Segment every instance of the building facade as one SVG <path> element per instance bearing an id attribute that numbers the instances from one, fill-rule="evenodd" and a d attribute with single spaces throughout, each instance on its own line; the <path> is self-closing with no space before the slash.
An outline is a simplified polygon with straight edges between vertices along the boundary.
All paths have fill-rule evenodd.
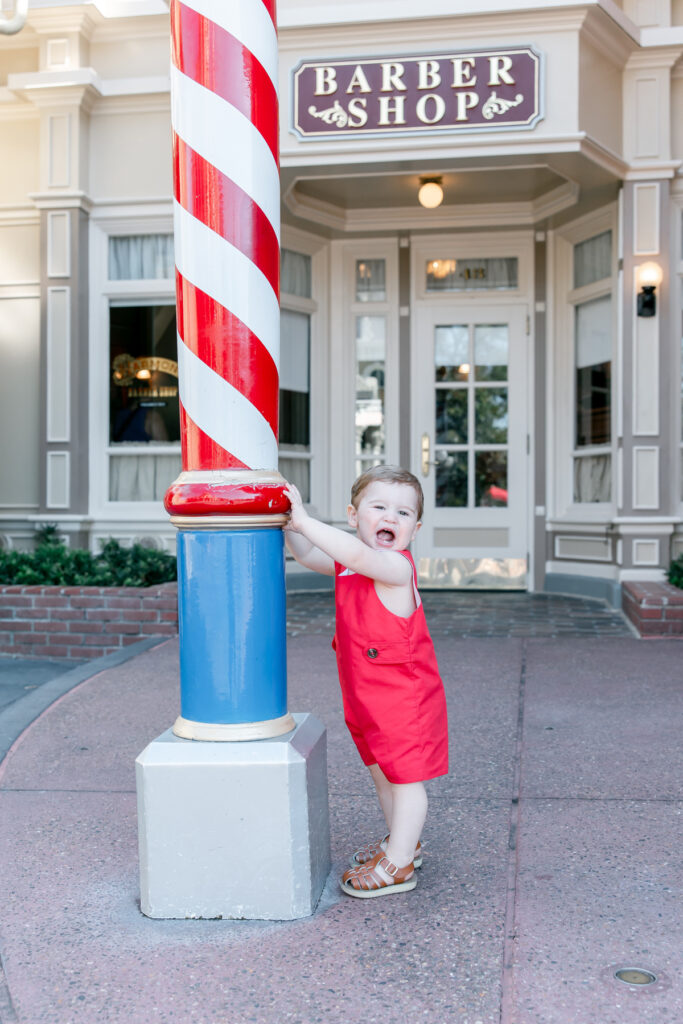
<path id="1" fill-rule="evenodd" d="M 661 580 L 671 560 L 683 551 L 682 315 L 683 281 L 683 0 L 560 2 L 425 0 L 418 11 L 404 0 L 318 4 L 280 0 L 280 140 L 282 199 L 280 426 L 281 472 L 298 485 L 318 516 L 342 524 L 351 482 L 363 468 L 382 461 L 405 464 L 422 479 L 427 505 L 415 552 L 423 585 L 583 592 L 618 604 L 622 580 Z M 168 10 L 162 0 L 62 4 L 36 0 L 23 31 L 0 40 L 0 545 L 31 548 L 37 525 L 55 522 L 71 544 L 97 549 L 102 539 L 140 540 L 172 549 L 176 539 L 162 507 L 163 494 L 180 469 L 174 266 Z M 239 130 L 223 121 L 216 100 L 216 132 Z"/>

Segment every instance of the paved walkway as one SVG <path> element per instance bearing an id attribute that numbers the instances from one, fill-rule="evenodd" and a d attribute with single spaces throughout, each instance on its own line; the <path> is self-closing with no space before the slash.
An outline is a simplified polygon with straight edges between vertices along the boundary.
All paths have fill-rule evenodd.
<path id="1" fill-rule="evenodd" d="M 451 776 L 430 783 L 430 816 L 424 835 L 426 854 L 416 891 L 372 901 L 351 900 L 338 890 L 337 879 L 353 846 L 382 832 L 370 787 L 344 727 L 329 635 L 307 633 L 289 642 L 290 707 L 314 712 L 327 725 L 333 870 L 315 916 L 298 922 L 150 921 L 139 913 L 134 759 L 147 743 L 171 724 L 177 713 L 177 641 L 168 641 L 111 667 L 108 659 L 90 665 L 91 678 L 68 690 L 23 732 L 0 768 L 0 1022 L 8 1024 L 376 1024 L 424 1021 L 433 1024 L 677 1024 L 683 1020 L 681 885 L 683 866 L 680 720 L 683 701 L 683 646 L 677 641 L 642 642 L 631 637 L 475 638 L 438 634 L 435 641 L 449 700 L 452 764 Z M 646 967 L 658 976 L 652 986 L 630 986 L 614 979 L 616 967 Z"/>

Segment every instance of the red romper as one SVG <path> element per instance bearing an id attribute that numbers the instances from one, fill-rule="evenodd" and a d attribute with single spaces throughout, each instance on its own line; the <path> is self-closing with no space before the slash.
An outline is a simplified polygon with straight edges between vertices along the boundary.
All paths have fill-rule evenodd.
<path id="1" fill-rule="evenodd" d="M 365 765 L 378 764 L 390 782 L 402 784 L 426 780 L 448 773 L 448 729 L 445 694 L 419 594 L 414 562 L 409 551 L 400 551 L 411 562 L 417 609 L 407 618 L 396 615 L 384 606 L 377 594 L 373 580 L 335 563 L 336 634 L 333 643 L 336 654 L 346 722 Z"/>

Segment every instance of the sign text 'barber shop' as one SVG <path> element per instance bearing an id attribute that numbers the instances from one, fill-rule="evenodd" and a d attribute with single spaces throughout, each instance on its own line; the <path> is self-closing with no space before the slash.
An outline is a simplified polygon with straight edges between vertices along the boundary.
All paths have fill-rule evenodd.
<path id="1" fill-rule="evenodd" d="M 470 51 L 435 55 L 403 56 L 357 60 L 303 61 L 293 71 L 293 130 L 305 139 L 343 135 L 439 131 L 532 128 L 540 118 L 540 57 L 531 47 L 520 47 L 503 50 Z"/>

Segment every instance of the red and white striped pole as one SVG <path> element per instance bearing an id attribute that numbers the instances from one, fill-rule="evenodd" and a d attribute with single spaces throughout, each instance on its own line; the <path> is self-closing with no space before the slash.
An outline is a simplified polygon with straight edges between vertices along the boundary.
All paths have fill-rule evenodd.
<path id="1" fill-rule="evenodd" d="M 171 82 L 179 381 L 183 470 L 166 494 L 165 507 L 178 527 L 181 664 L 181 717 L 174 728 L 178 736 L 227 739 L 283 733 L 294 726 L 286 710 L 286 676 L 284 672 L 284 563 L 281 526 L 289 506 L 277 468 L 279 380 L 279 264 L 280 196 L 278 151 L 277 42 L 274 0 L 171 0 L 172 53 Z"/>

